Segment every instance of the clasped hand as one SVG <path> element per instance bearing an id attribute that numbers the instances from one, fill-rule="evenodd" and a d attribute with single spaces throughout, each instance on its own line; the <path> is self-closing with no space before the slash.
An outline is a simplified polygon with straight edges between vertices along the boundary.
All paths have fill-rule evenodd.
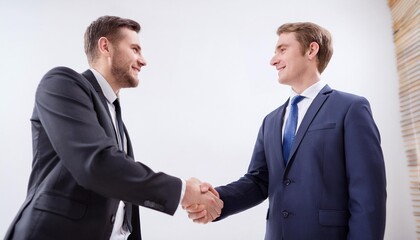
<path id="1" fill-rule="evenodd" d="M 219 217 L 221 213 L 221 209 L 223 208 L 223 201 L 219 197 L 219 195 L 215 189 L 211 185 L 207 183 L 203 183 L 195 178 L 191 178 L 186 181 L 186 190 L 183 199 L 181 203 L 182 207 L 187 211 L 190 219 L 197 223 L 207 223 L 212 221 Z"/>

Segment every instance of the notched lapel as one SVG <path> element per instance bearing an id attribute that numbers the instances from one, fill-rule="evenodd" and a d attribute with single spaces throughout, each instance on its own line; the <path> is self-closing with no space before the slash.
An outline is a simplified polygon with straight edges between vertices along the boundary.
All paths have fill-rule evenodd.
<path id="1" fill-rule="evenodd" d="M 289 160 L 287 166 L 289 166 L 293 160 L 292 156 L 293 156 L 301 142 L 307 131 L 310 125 L 318 112 L 324 103 L 328 98 L 332 90 L 327 84 L 315 98 L 308 109 L 299 127 L 292 145 L 290 153 Z"/>
<path id="2" fill-rule="evenodd" d="M 108 109 L 107 101 L 106 98 L 103 93 L 101 88 L 94 75 L 90 70 L 87 70 L 81 74 L 90 83 L 97 93 L 96 97 L 97 96 L 102 104 L 102 111 L 105 112 L 108 117 L 105 121 L 108 123 L 106 125 L 110 127 L 109 129 L 106 129 L 106 133 L 107 131 L 109 135 L 111 132 L 116 140 L 116 134 L 115 129 L 112 122 L 112 118 Z"/>
<path id="3" fill-rule="evenodd" d="M 104 110 L 107 114 L 108 118 L 109 121 L 107 125 L 112 127 L 112 131 L 115 139 L 117 138 L 115 130 L 112 122 L 112 118 L 108 109 L 108 106 L 106 98 L 103 93 L 101 88 L 94 75 L 91 70 L 87 70 L 81 74 L 85 77 L 91 84 L 97 93 L 103 105 L 104 109 Z M 134 157 L 134 156 L 130 139 L 126 128 L 124 123 L 123 122 L 125 137 L 126 135 L 127 145 L 127 154 L 132 157 Z"/>
<path id="4" fill-rule="evenodd" d="M 107 108 L 107 101 L 103 93 L 101 88 L 94 75 L 90 70 L 87 70 L 81 74 L 91 83 L 91 84 L 95 90 L 98 94 L 105 108 L 106 106 Z"/>
<path id="5" fill-rule="evenodd" d="M 274 144 L 274 146 L 279 146 L 274 148 L 276 158 L 274 158 L 279 160 L 278 163 L 281 166 L 278 169 L 284 168 L 283 150 L 283 146 L 282 141 L 283 137 L 282 128 L 284 121 L 285 110 L 289 100 L 287 100 L 278 110 L 275 116 L 274 129 L 274 136 L 275 136 L 273 140 Z"/>

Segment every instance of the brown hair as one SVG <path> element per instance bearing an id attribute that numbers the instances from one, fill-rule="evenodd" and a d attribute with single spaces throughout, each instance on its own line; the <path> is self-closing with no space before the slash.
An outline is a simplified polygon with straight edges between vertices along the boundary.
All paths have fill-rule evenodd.
<path id="1" fill-rule="evenodd" d="M 319 46 L 318 59 L 318 70 L 321 74 L 327 66 L 332 56 L 333 52 L 332 39 L 331 35 L 329 31 L 316 24 L 309 22 L 299 22 L 295 23 L 287 23 L 280 26 L 277 30 L 277 35 L 284 33 L 294 33 L 297 41 L 300 43 L 302 50 L 303 55 L 309 47 L 312 42 L 316 42 Z"/>
<path id="2" fill-rule="evenodd" d="M 98 40 L 102 37 L 106 37 L 112 44 L 119 40 L 121 28 L 127 28 L 136 32 L 139 33 L 141 28 L 139 24 L 135 21 L 130 19 L 121 18 L 116 16 L 102 16 L 97 19 L 90 24 L 87 28 L 84 35 L 84 49 L 88 59 L 89 64 L 93 62 L 97 55 L 97 48 Z"/>

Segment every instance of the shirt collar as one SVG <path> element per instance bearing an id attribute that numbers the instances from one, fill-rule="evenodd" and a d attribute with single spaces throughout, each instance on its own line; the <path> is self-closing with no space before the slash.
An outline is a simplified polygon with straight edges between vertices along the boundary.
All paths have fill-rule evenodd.
<path id="1" fill-rule="evenodd" d="M 320 80 L 312 85 L 306 89 L 300 94 L 296 93 L 292 88 L 290 95 L 290 99 L 292 99 L 294 96 L 299 95 L 306 97 L 304 98 L 314 99 L 326 84 L 324 81 Z"/>
<path id="2" fill-rule="evenodd" d="M 97 80 L 100 87 L 105 97 L 110 104 L 112 104 L 118 97 L 114 92 L 111 86 L 110 85 L 102 75 L 94 69 L 92 68 L 89 70 L 91 70 Z"/>

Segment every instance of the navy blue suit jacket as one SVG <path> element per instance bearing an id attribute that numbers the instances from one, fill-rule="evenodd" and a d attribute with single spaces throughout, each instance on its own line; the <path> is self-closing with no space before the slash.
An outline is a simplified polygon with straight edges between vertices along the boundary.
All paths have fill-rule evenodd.
<path id="1" fill-rule="evenodd" d="M 386 213 L 386 180 L 383 156 L 380 144 L 380 136 L 373 119 L 368 101 L 362 97 L 334 90 L 327 85 L 321 91 L 311 104 L 298 129 L 287 165 L 284 165 L 282 150 L 282 124 L 287 102 L 266 116 L 259 131 L 248 172 L 236 182 L 216 188 L 224 202 L 221 219 L 254 206 L 269 198 L 265 240 L 302 240 L 351 239 L 355 240 L 370 239 L 383 239 Z"/>
<path id="2" fill-rule="evenodd" d="M 135 162 L 130 139 L 125 129 L 128 150 L 127 154 L 118 149 L 115 132 L 104 95 L 92 72 L 88 70 L 82 74 L 65 67 L 59 67 L 51 70 L 43 77 L 37 89 L 33 114 L 31 119 L 33 144 L 33 161 L 27 196 L 6 234 L 5 239 L 45 239 L 82 240 L 109 239 L 112 230 L 119 201 L 125 201 L 129 227 L 132 233 L 129 239 L 141 239 L 138 205 L 154 209 L 169 214 L 174 214 L 179 204 L 182 183 L 180 179 L 163 173 L 156 173 L 140 162 Z"/>

